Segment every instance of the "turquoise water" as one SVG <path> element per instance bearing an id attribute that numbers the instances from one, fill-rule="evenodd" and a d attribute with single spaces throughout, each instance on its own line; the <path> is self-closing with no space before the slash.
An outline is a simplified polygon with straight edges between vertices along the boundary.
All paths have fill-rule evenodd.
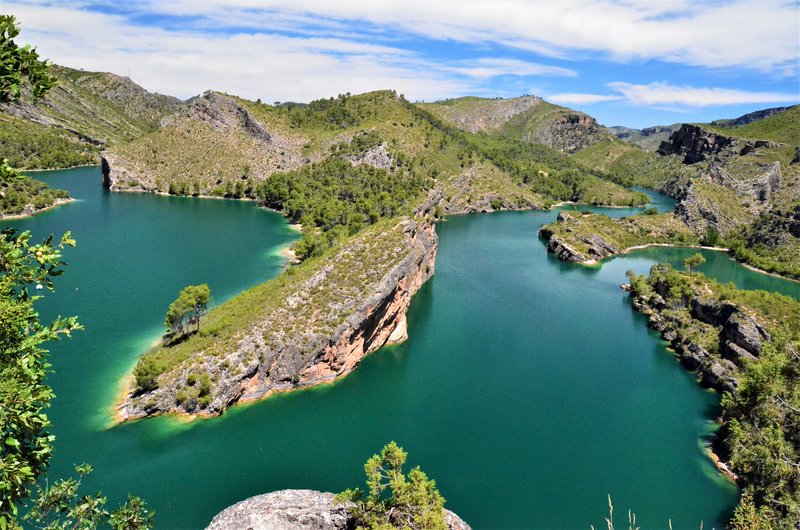
<path id="1" fill-rule="evenodd" d="M 629 267 L 643 273 L 658 259 L 682 260 L 694 250 L 653 248 L 591 268 L 565 264 L 547 254 L 536 234 L 541 223 L 553 221 L 557 212 L 514 212 L 454 217 L 438 225 L 440 244 L 436 276 L 417 293 L 409 311 L 409 341 L 369 356 L 354 373 L 335 383 L 234 408 L 221 418 L 187 423 L 160 417 L 107 429 L 108 413 L 120 377 L 133 365 L 139 352 L 158 337 L 166 306 L 184 284 L 208 281 L 218 301 L 280 271 L 277 249 L 295 237 L 281 217 L 245 203 L 102 192 L 96 167 L 44 176 L 51 184 L 67 188 L 81 201 L 14 224 L 41 234 L 72 229 L 80 245 L 68 253 L 69 268 L 40 309 L 46 318 L 59 312 L 79 315 L 87 330 L 53 348 L 55 401 L 51 411 L 57 442 L 50 476 L 65 475 L 74 464 L 86 461 L 95 466 L 88 490 L 101 489 L 116 503 L 129 492 L 144 496 L 156 510 L 159 529 L 203 528 L 220 509 L 252 495 L 283 488 L 307 488 L 335 491 L 363 483 L 363 462 L 390 440 L 397 440 L 437 483 L 449 506 L 477 528 L 601 528 L 607 511 L 607 493 L 612 495 L 618 522 L 633 508 L 642 528 L 683 528 L 721 528 L 737 499 L 737 490 L 721 478 L 703 452 L 703 443 L 712 434 L 719 396 L 699 387 L 674 359 L 619 288 Z M 706 274 L 747 287 L 770 288 L 800 297 L 800 285 L 745 270 L 720 253 L 707 253 Z M 610 216 L 628 215 L 634 210 L 608 210 Z"/>

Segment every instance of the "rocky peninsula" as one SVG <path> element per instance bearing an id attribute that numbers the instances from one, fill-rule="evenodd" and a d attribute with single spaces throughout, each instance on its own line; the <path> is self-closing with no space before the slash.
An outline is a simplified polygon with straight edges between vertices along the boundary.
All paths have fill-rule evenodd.
<path id="1" fill-rule="evenodd" d="M 338 248 L 321 263 L 311 260 L 293 268 L 278 278 L 244 293 L 238 299 L 219 306 L 201 332 L 180 345 L 159 348 L 145 355 L 143 362 L 153 362 L 161 368 L 152 390 L 132 390 L 117 409 L 117 418 L 122 421 L 165 413 L 216 415 L 237 402 L 257 400 L 275 393 L 329 382 L 352 371 L 363 357 L 383 346 L 403 341 L 407 337 L 406 312 L 412 296 L 434 273 L 438 241 L 433 224 L 428 221 L 407 219 L 391 220 L 367 230 Z"/>

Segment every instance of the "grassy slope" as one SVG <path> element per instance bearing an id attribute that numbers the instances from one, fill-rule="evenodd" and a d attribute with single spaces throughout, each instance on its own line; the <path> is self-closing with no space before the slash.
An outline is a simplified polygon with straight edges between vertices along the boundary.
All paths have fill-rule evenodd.
<path id="1" fill-rule="evenodd" d="M 365 230 L 339 247 L 330 250 L 321 256 L 309 259 L 271 280 L 248 290 L 212 310 L 204 319 L 201 331 L 176 346 L 155 348 L 143 357 L 153 360 L 166 375 L 161 380 L 167 385 L 171 372 L 187 366 L 203 364 L 205 357 L 221 355 L 235 350 L 239 340 L 255 326 L 267 325 L 263 332 L 269 343 L 284 337 L 295 338 L 319 334 L 328 335 L 348 316 L 344 300 L 361 300 L 368 294 L 367 290 L 378 281 L 405 256 L 400 220 L 396 218 L 383 221 Z M 323 282 L 309 289 L 305 284 L 324 267 L 326 271 Z"/>
<path id="2" fill-rule="evenodd" d="M 242 127 L 229 128 L 223 136 L 208 124 L 193 117 L 180 118 L 157 132 L 112 149 L 112 154 L 133 163 L 137 180 L 146 188 L 167 191 L 171 181 L 192 179 L 192 186 L 182 187 L 195 192 L 194 182 L 198 183 L 199 193 L 220 195 L 249 168 L 249 177 L 256 181 L 265 180 L 273 171 L 293 169 L 311 161 L 320 161 L 334 151 L 351 153 L 349 145 L 352 138 L 367 131 L 385 142 L 392 159 L 393 168 L 402 167 L 412 175 L 416 173 L 434 177 L 438 188 L 449 198 L 456 201 L 451 210 L 483 209 L 498 196 L 516 206 L 547 204 L 547 187 L 536 185 L 547 178 L 542 175 L 570 169 L 587 173 L 567 157 L 541 146 L 526 154 L 529 166 L 512 170 L 497 163 L 497 158 L 510 159 L 511 143 L 502 139 L 494 139 L 445 127 L 425 112 L 399 99 L 393 92 L 383 91 L 346 98 L 335 113 L 314 112 L 310 107 L 275 107 L 219 94 L 242 107 L 274 136 L 270 144 L 253 140 Z M 587 179 L 587 196 L 594 202 L 611 201 L 615 204 L 628 204 L 636 196 L 614 185 L 595 179 Z M 551 200 L 573 199 L 571 192 L 565 196 L 551 196 Z M 529 173 L 529 181 L 524 183 L 523 172 Z M 557 180 L 555 173 L 550 179 Z"/>
<path id="3" fill-rule="evenodd" d="M 745 125 L 733 127 L 722 127 L 711 124 L 699 124 L 704 128 L 723 135 L 749 139 L 759 139 L 782 143 L 791 144 L 795 146 L 800 145 L 800 104 L 785 111 L 761 120 L 756 121 Z"/>
<path id="4" fill-rule="evenodd" d="M 22 169 L 59 168 L 88 163 L 97 163 L 97 145 L 118 143 L 136 138 L 156 129 L 164 117 L 177 111 L 183 105 L 177 99 L 148 92 L 128 79 L 108 73 L 89 72 L 54 66 L 51 71 L 59 80 L 59 84 L 34 106 L 26 97 L 20 103 L 0 108 L 0 120 L 3 124 L 3 130 L 0 134 L 0 157 L 7 157 Z"/>
<path id="5" fill-rule="evenodd" d="M 63 129 L 46 126 L 6 114 L 0 114 L 0 158 L 8 158 L 10 166 L 27 169 L 40 169 L 57 168 L 93 164 L 97 162 L 99 148 L 87 142 L 83 142 L 75 135 Z"/>

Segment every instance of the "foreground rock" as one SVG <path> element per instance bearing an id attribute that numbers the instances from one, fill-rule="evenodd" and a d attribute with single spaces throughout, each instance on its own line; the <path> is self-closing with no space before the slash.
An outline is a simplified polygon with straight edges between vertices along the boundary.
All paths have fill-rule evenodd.
<path id="1" fill-rule="evenodd" d="M 323 267 L 307 262 L 270 282 L 245 293 L 218 308 L 207 317 L 207 335 L 201 333 L 178 345 L 148 353 L 163 368 L 154 390 L 141 393 L 129 393 L 119 408 L 117 416 L 120 421 L 165 413 L 216 415 L 237 402 L 256 400 L 277 392 L 329 382 L 352 371 L 363 357 L 385 345 L 406 339 L 406 312 L 413 295 L 433 274 L 438 241 L 433 225 L 429 221 L 391 221 L 364 231 L 326 258 Z"/>
<path id="2" fill-rule="evenodd" d="M 356 526 L 347 512 L 346 507 L 335 503 L 333 494 L 309 490 L 282 490 L 249 498 L 226 509 L 213 518 L 206 530 L 342 530 L 351 529 Z M 445 519 L 450 530 L 470 530 L 470 526 L 453 513 L 445 509 Z"/>

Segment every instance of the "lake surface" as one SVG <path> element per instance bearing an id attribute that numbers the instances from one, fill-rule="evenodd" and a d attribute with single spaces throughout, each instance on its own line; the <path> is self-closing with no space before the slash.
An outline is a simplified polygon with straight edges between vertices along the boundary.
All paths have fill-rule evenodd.
<path id="1" fill-rule="evenodd" d="M 536 234 L 541 223 L 553 221 L 558 211 L 456 216 L 438 225 L 440 244 L 436 275 L 415 297 L 409 311 L 409 341 L 370 355 L 352 374 L 333 384 L 273 397 L 262 402 L 236 407 L 220 418 L 186 423 L 170 418 L 156 418 L 109 428 L 109 411 L 122 376 L 132 367 L 141 351 L 158 338 L 167 305 L 186 284 L 208 282 L 218 302 L 281 271 L 279 250 L 296 236 L 281 217 L 247 203 L 103 192 L 97 167 L 36 175 L 82 200 L 30 219 L 6 223 L 42 235 L 72 229 L 79 248 L 67 250 L 68 270 L 39 307 L 44 319 L 60 314 L 78 314 L 86 330 L 53 347 L 53 385 L 58 395 L 50 412 L 57 441 L 49 477 L 65 476 L 75 463 L 90 462 L 96 469 L 86 482 L 89 491 L 101 489 L 117 504 L 130 492 L 145 497 L 155 510 L 158 529 L 202 529 L 216 512 L 248 496 L 284 488 L 309 488 L 335 492 L 363 483 L 363 462 L 390 440 L 396 440 L 437 483 L 449 506 L 476 528 L 602 528 L 607 511 L 607 495 L 611 493 L 618 523 L 633 509 L 642 528 L 692 528 L 721 528 L 737 500 L 738 491 L 721 477 L 703 452 L 703 444 L 713 433 L 719 396 L 702 388 L 680 366 L 619 288 L 628 268 L 643 273 L 660 259 L 678 263 L 695 250 L 655 248 L 611 260 L 598 269 L 566 264 L 547 254 Z M 705 252 L 708 262 L 700 269 L 710 276 L 748 288 L 767 288 L 800 297 L 800 285 L 748 271 L 719 253 Z M 608 215 L 627 215 L 637 210 L 612 209 Z"/>

